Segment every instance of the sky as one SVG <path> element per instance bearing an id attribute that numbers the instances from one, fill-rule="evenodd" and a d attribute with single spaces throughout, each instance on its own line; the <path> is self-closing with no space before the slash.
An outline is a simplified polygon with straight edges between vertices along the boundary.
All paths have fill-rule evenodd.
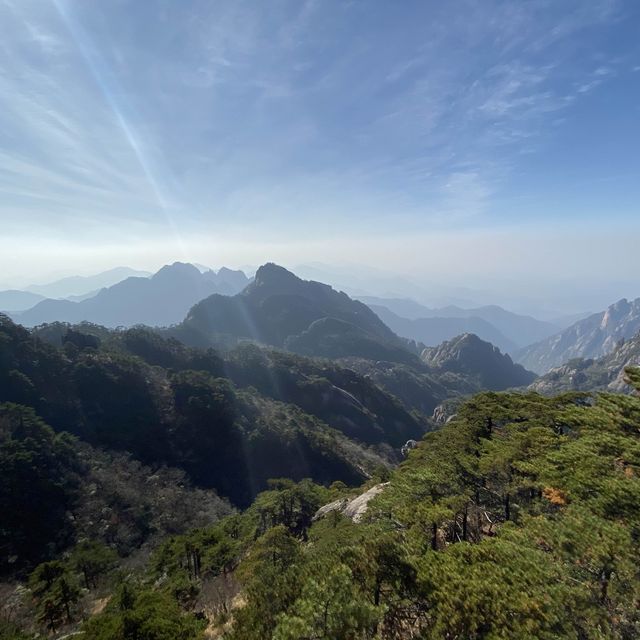
<path id="1" fill-rule="evenodd" d="M 339 0 L 170 0 L 0 0 L 0 286 L 14 286 L 54 274 L 89 273 L 120 265 L 151 269 L 176 260 L 234 266 L 275 261 L 289 266 L 307 262 L 368 266 L 444 287 L 470 287 L 510 299 L 531 291 L 541 301 L 596 289 L 604 296 L 640 296 L 640 144 L 640 4 L 634 0 L 427 1 Z M 566 304 L 566 311 L 577 311 L 586 301 Z"/>

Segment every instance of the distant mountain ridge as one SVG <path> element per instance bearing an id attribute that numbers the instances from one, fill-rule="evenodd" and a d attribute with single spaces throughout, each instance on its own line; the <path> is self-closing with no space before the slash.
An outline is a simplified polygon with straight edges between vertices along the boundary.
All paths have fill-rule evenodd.
<path id="1" fill-rule="evenodd" d="M 539 373 L 544 373 L 575 358 L 599 358 L 612 352 L 620 340 L 630 338 L 640 331 L 640 297 L 630 302 L 623 298 L 602 312 L 594 314 L 573 324 L 565 330 L 535 344 L 520 350 L 514 355 L 516 360 L 528 368 Z"/>
<path id="2" fill-rule="evenodd" d="M 394 332 L 403 337 L 421 342 L 428 346 L 435 346 L 445 341 L 464 333 L 472 333 L 484 340 L 492 343 L 503 351 L 508 352 L 516 349 L 516 345 L 502 334 L 495 326 L 479 317 L 433 317 L 409 319 L 401 317 L 384 306 L 370 305 L 370 307 Z"/>
<path id="3" fill-rule="evenodd" d="M 25 310 L 30 308 L 46 298 L 44 296 L 26 291 L 18 290 L 5 290 L 0 292 L 0 311 L 7 312 L 12 312 Z"/>
<path id="4" fill-rule="evenodd" d="M 230 336 L 237 339 L 247 339 L 309 355 L 332 357 L 353 356 L 394 359 L 398 361 L 417 361 L 417 355 L 411 352 L 408 342 L 401 339 L 366 305 L 320 282 L 303 280 L 281 266 L 268 262 L 257 270 L 254 280 L 241 293 L 232 297 L 213 295 L 195 305 L 189 312 L 185 320 L 177 329 L 176 336 L 188 343 L 202 346 L 215 341 L 216 336 Z"/>
<path id="5" fill-rule="evenodd" d="M 449 339 L 466 330 L 477 334 L 482 338 L 490 341 L 506 351 L 511 351 L 539 341 L 559 331 L 559 326 L 532 317 L 514 313 L 495 305 L 489 305 L 467 309 L 452 305 L 439 308 L 429 308 L 411 299 L 393 298 L 382 298 L 366 296 L 358 298 L 372 307 L 385 307 L 398 316 L 411 320 L 434 318 L 451 320 L 451 328 L 449 335 L 441 334 L 443 339 Z M 468 319 L 472 322 L 464 329 L 464 324 L 455 320 Z M 483 325 L 482 322 L 492 326 Z"/>
<path id="6" fill-rule="evenodd" d="M 144 324 L 151 326 L 167 326 L 181 321 L 193 304 L 214 293 L 233 295 L 245 287 L 250 280 L 241 272 L 223 268 L 216 273 L 212 271 L 201 272 L 198 268 L 190 264 L 176 262 L 165 266 L 151 277 L 130 277 L 100 291 L 93 297 L 76 302 L 65 300 L 43 300 L 27 311 L 11 316 L 25 326 L 33 326 L 47 322 L 59 321 L 73 323 L 86 321 L 110 327 Z"/>
<path id="7" fill-rule="evenodd" d="M 65 298 L 73 296 L 82 296 L 94 291 L 114 285 L 129 277 L 147 277 L 153 274 L 147 271 L 136 270 L 128 267 L 117 267 L 89 276 L 70 276 L 44 284 L 35 284 L 27 286 L 23 290 L 49 298 Z"/>

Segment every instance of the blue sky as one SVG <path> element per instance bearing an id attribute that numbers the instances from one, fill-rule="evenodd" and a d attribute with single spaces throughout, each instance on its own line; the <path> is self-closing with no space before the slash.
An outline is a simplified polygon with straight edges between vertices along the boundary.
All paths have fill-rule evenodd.
<path id="1" fill-rule="evenodd" d="M 121 263 L 148 268 L 173 259 L 190 259 L 214 265 L 321 260 L 381 265 L 401 273 L 434 274 L 452 281 L 499 279 L 507 272 L 532 281 L 599 276 L 619 280 L 640 268 L 640 152 L 640 3 L 609 0 L 443 2 L 362 0 L 259 1 L 119 0 L 0 0 L 0 215 L 4 232 L 0 242 L 0 281 L 55 270 L 88 271 Z"/>

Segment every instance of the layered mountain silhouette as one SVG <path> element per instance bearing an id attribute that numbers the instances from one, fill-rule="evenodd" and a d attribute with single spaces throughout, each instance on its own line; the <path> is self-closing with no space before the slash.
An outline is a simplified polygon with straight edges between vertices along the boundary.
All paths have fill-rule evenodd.
<path id="1" fill-rule="evenodd" d="M 447 340 L 463 332 L 471 332 L 509 352 L 541 340 L 558 332 L 561 326 L 528 316 L 514 313 L 496 305 L 490 305 L 467 309 L 454 305 L 438 308 L 429 308 L 411 299 L 395 298 L 362 297 L 358 298 L 376 310 L 384 307 L 397 316 L 410 320 L 420 320 L 421 330 L 415 323 L 412 330 L 407 327 L 413 333 L 422 330 L 428 338 L 429 332 L 433 331 L 433 339 L 426 339 L 410 336 L 388 323 L 399 334 L 421 340 L 427 344 L 436 344 L 441 340 Z M 425 319 L 436 319 L 440 322 L 421 322 Z M 448 321 L 450 329 L 446 329 Z"/>
<path id="2" fill-rule="evenodd" d="M 16 290 L 5 290 L 0 292 L 0 311 L 9 312 L 19 311 L 28 309 L 46 298 L 44 296 L 26 291 Z"/>
<path id="3" fill-rule="evenodd" d="M 75 296 L 84 296 L 97 293 L 100 289 L 112 286 L 129 277 L 150 277 L 150 272 L 137 270 L 127 267 L 117 267 L 91 276 L 71 276 L 56 280 L 50 283 L 29 285 L 25 290 L 39 295 L 46 298 L 69 298 Z"/>
<path id="4" fill-rule="evenodd" d="M 175 335 L 186 342 L 196 345 L 214 344 L 221 336 L 230 336 L 236 339 L 246 339 L 291 350 L 302 354 L 329 357 L 357 356 L 375 359 L 386 359 L 401 362 L 417 362 L 417 357 L 410 343 L 400 338 L 366 305 L 323 283 L 303 280 L 281 266 L 269 263 L 258 269 L 254 281 L 239 294 L 232 297 L 213 295 L 194 306 L 182 324 L 177 328 Z"/>
<path id="5" fill-rule="evenodd" d="M 477 380 L 479 387 L 492 390 L 502 390 L 507 388 L 529 384 L 535 379 L 536 375 L 519 364 L 515 364 L 507 354 L 502 354 L 498 348 L 491 344 L 482 340 L 475 335 L 467 333 L 459 336 L 436 347 L 425 349 L 421 355 L 422 361 L 429 367 L 437 372 L 447 372 L 468 376 Z"/>
<path id="6" fill-rule="evenodd" d="M 598 358 L 612 352 L 620 340 L 630 338 L 640 331 L 640 298 L 630 302 L 626 299 L 621 299 L 606 310 L 592 315 L 575 323 L 563 331 L 537 343 L 520 350 L 514 354 L 515 359 L 525 367 L 539 373 L 544 373 L 575 358 Z"/>
<path id="7" fill-rule="evenodd" d="M 71 323 L 86 321 L 110 327 L 144 324 L 151 326 L 167 326 L 181 321 L 193 304 L 214 293 L 232 295 L 241 290 L 249 281 L 244 273 L 224 268 L 217 272 L 207 271 L 203 273 L 193 265 L 178 262 L 163 267 L 151 277 L 130 277 L 100 291 L 93 297 L 77 302 L 66 300 L 43 300 L 27 311 L 11 316 L 25 326 L 33 326 L 47 322 L 59 321 Z"/>
<path id="8" fill-rule="evenodd" d="M 370 305 L 371 309 L 398 335 L 421 342 L 429 346 L 433 346 L 464 333 L 473 333 L 499 347 L 502 351 L 509 352 L 516 349 L 516 345 L 499 331 L 495 326 L 479 317 L 434 317 L 410 319 L 399 316 L 385 307 L 381 306 Z"/>

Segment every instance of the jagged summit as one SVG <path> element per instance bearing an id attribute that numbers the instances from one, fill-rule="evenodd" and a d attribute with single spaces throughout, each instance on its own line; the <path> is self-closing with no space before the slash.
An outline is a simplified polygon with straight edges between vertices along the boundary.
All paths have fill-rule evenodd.
<path id="1" fill-rule="evenodd" d="M 428 366 L 436 370 L 473 376 L 478 379 L 482 387 L 494 390 L 499 390 L 531 383 L 535 377 L 534 373 L 528 371 L 518 364 L 514 364 L 509 355 L 501 353 L 499 349 L 490 343 L 484 341 L 474 334 L 465 333 L 449 341 L 444 342 L 436 347 L 424 349 L 421 355 L 422 361 Z"/>
<path id="2" fill-rule="evenodd" d="M 278 284 L 282 284 L 294 282 L 303 282 L 303 280 L 290 271 L 283 267 L 272 262 L 268 262 L 258 268 L 255 275 L 254 280 L 255 284 L 260 285 L 266 284 L 271 285 Z"/>
<path id="3" fill-rule="evenodd" d="M 352 355 L 377 359 L 383 354 L 388 358 L 403 360 L 418 360 L 405 341 L 393 333 L 375 313 L 364 304 L 320 282 L 303 280 L 283 267 L 268 262 L 259 268 L 253 281 L 238 295 L 230 298 L 214 295 L 200 302 L 191 309 L 181 328 L 181 337 L 204 345 L 210 338 L 223 335 L 238 339 L 246 338 L 267 344 L 299 350 L 306 354 L 333 357 Z"/>
<path id="4" fill-rule="evenodd" d="M 267 293 L 291 294 L 295 293 L 299 293 L 303 291 L 308 282 L 303 280 L 287 269 L 279 265 L 270 262 L 260 266 L 256 272 L 253 280 L 244 292 L 245 295 L 261 295 Z"/>
<path id="5" fill-rule="evenodd" d="M 86 321 L 111 327 L 144 324 L 151 326 L 166 326 L 180 322 L 193 304 L 214 293 L 233 295 L 242 290 L 248 282 L 248 278 L 241 272 L 226 272 L 220 275 L 210 271 L 201 272 L 197 267 L 188 263 L 177 262 L 164 266 L 150 278 L 144 277 L 129 277 L 109 287 L 103 288 L 94 296 L 78 302 L 45 299 L 21 314 L 14 314 L 14 319 L 28 326 L 34 326 L 45 322 L 62 321 L 74 323 Z"/>
<path id="6" fill-rule="evenodd" d="M 623 298 L 601 311 L 575 323 L 563 331 L 523 349 L 515 354 L 516 360 L 526 367 L 542 374 L 575 358 L 599 358 L 613 352 L 620 340 L 630 338 L 640 331 L 640 298 L 631 301 Z"/>
<path id="7" fill-rule="evenodd" d="M 164 278 L 172 278 L 177 276 L 197 278 L 203 274 L 197 267 L 190 263 L 177 262 L 161 267 L 152 277 L 151 280 L 160 280 Z"/>
<path id="8" fill-rule="evenodd" d="M 612 352 L 597 359 L 587 358 L 575 358 L 558 367 L 554 368 L 539 378 L 530 386 L 532 390 L 549 395 L 573 390 L 582 391 L 605 390 L 614 392 L 633 393 L 633 387 L 628 384 L 625 368 L 640 366 L 640 332 L 631 338 L 620 340 Z"/>

